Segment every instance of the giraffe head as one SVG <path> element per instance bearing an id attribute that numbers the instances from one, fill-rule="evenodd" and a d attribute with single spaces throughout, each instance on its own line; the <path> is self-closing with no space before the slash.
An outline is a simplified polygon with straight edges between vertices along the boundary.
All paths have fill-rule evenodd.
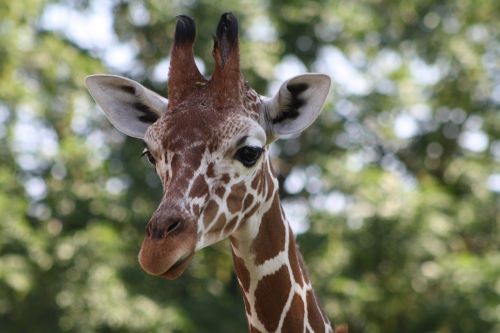
<path id="1" fill-rule="evenodd" d="M 239 67 L 238 21 L 230 12 L 222 15 L 216 31 L 213 52 L 216 67 L 210 79 L 205 78 L 196 67 L 192 48 L 195 37 L 195 25 L 193 19 L 179 15 L 172 49 L 168 85 L 169 99 L 164 98 L 133 80 L 111 75 L 94 75 L 87 77 L 86 84 L 92 96 L 101 107 L 112 124 L 120 131 L 129 136 L 142 139 L 146 146 L 144 153 L 154 167 L 163 184 L 163 198 L 147 224 L 145 237 L 139 255 L 140 266 L 148 273 L 170 279 L 178 277 L 187 266 L 195 251 L 227 237 L 244 225 L 248 226 L 254 218 L 259 216 L 263 206 L 269 205 L 277 186 L 270 167 L 268 148 L 270 143 L 283 135 L 294 135 L 308 127 L 317 117 L 329 91 L 330 79 L 322 74 L 305 74 L 286 81 L 273 98 L 260 97 L 244 80 Z"/>

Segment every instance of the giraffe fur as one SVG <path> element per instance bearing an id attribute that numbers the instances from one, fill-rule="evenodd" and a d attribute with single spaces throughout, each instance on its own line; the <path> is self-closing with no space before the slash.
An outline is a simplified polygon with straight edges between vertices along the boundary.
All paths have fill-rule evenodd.
<path id="1" fill-rule="evenodd" d="M 163 187 L 163 196 L 157 208 L 146 225 L 146 231 L 139 255 L 139 263 L 147 273 L 168 279 L 175 279 L 182 275 L 196 252 L 226 238 L 230 239 L 234 265 L 245 306 L 249 332 L 332 332 L 332 326 L 319 304 L 291 229 L 282 208 L 278 192 L 278 182 L 272 168 L 269 145 L 283 135 L 299 134 L 317 118 L 330 88 L 330 78 L 321 74 L 305 74 L 286 81 L 271 99 L 256 93 L 244 79 L 239 67 L 238 23 L 234 14 L 224 13 L 218 25 L 213 48 L 215 71 L 210 78 L 203 77 L 194 63 L 193 46 L 196 30 L 194 20 L 184 15 L 179 16 L 172 50 L 168 85 L 169 99 L 162 97 L 132 80 L 115 76 L 102 74 L 89 76 L 86 81 L 89 91 L 114 126 L 127 135 L 143 140 L 146 148 L 144 153 L 153 164 Z"/>

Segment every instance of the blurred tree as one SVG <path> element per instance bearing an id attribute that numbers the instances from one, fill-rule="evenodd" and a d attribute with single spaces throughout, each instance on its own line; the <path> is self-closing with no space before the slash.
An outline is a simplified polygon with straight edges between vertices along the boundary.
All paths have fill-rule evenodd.
<path id="1" fill-rule="evenodd" d="M 200 65 L 209 76 L 212 67 L 210 35 L 221 13 L 230 9 L 238 15 L 241 28 L 243 72 L 259 92 L 273 91 L 277 82 L 307 70 L 329 73 L 336 84 L 320 120 L 301 137 L 279 142 L 274 146 L 286 211 L 297 230 L 307 231 L 298 237 L 315 286 L 333 322 L 348 322 L 351 332 L 500 332 L 500 197 L 500 64 L 500 2 L 491 0 L 397 2 L 385 0 L 365 1 L 221 1 L 216 5 L 208 1 L 172 2 L 152 1 L 57 1 L 27 0 L 0 3 L 0 210 L 4 219 L 0 225 L 0 328 L 2 332 L 244 332 L 244 313 L 226 242 L 198 253 L 189 270 L 179 280 L 168 282 L 143 274 L 135 260 L 145 225 L 162 192 L 154 173 L 139 158 L 142 143 L 124 137 L 108 125 L 82 85 L 86 74 L 110 72 L 131 77 L 164 94 L 169 52 L 177 13 L 187 13 L 198 21 L 198 37 L 195 49 Z"/>

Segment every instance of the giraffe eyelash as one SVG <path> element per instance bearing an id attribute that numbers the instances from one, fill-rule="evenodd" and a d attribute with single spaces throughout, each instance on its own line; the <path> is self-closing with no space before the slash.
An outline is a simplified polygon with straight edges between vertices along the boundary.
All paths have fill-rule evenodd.
<path id="1" fill-rule="evenodd" d="M 156 162 L 153 156 L 149 150 L 148 148 L 144 148 L 144 149 L 141 154 L 141 157 L 146 156 L 149 162 L 154 166 Z"/>

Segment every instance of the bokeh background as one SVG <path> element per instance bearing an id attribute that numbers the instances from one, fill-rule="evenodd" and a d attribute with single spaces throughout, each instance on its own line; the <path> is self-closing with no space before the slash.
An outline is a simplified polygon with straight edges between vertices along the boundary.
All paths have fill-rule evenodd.
<path id="1" fill-rule="evenodd" d="M 295 230 L 316 289 L 331 320 L 350 325 L 350 332 L 386 333 L 407 332 L 500 332 L 500 19 L 499 0 L 424 1 L 309 1 L 245 0 L 135 1 L 104 0 L 58 1 L 0 1 L 0 332 L 245 332 L 246 323 L 227 241 L 199 252 L 181 279 L 169 282 L 144 274 L 136 259 L 146 222 L 161 198 L 160 182 L 141 156 L 142 143 L 125 137 L 112 128 L 82 85 L 87 74 L 110 73 L 128 76 L 165 95 L 169 60 L 176 15 L 183 13 L 193 16 L 198 23 L 197 63 L 208 76 L 212 72 L 211 38 L 221 13 L 232 10 L 240 20 L 242 67 L 250 84 L 263 94 L 272 94 L 283 80 L 306 71 L 324 72 L 333 78 L 332 91 L 319 120 L 300 137 L 278 142 L 273 148 L 285 210 Z"/>

